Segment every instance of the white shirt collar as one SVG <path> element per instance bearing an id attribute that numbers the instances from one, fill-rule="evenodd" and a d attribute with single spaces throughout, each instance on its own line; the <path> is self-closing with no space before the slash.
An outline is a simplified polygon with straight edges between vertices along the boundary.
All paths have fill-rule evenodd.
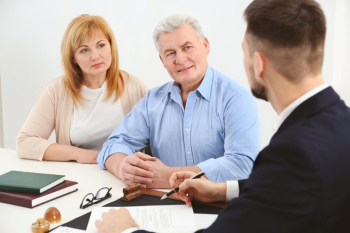
<path id="1" fill-rule="evenodd" d="M 329 85 L 325 83 L 319 86 L 318 86 L 304 94 L 298 98 L 294 101 L 281 112 L 278 117 L 275 127 L 274 128 L 276 132 L 278 129 L 284 121 L 295 109 L 296 108 L 305 101 L 323 90 L 329 86 Z"/>

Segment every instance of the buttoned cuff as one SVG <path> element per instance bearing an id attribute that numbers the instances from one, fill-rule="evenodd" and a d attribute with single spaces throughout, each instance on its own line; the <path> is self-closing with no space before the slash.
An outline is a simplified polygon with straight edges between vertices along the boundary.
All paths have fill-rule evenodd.
<path id="1" fill-rule="evenodd" d="M 231 202 L 232 199 L 238 197 L 239 195 L 239 188 L 238 181 L 232 180 L 231 181 L 227 181 L 226 184 L 227 184 L 226 199 L 227 202 Z"/>

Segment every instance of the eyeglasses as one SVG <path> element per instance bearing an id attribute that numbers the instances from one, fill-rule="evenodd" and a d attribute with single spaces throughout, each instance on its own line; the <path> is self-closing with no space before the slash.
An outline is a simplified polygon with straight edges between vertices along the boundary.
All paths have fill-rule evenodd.
<path id="1" fill-rule="evenodd" d="M 111 197 L 113 195 L 109 192 L 112 188 L 103 187 L 97 191 L 96 195 L 91 194 L 93 193 L 89 193 L 83 197 L 80 207 L 82 209 L 84 209 L 94 204 L 96 204 L 105 200 Z"/>

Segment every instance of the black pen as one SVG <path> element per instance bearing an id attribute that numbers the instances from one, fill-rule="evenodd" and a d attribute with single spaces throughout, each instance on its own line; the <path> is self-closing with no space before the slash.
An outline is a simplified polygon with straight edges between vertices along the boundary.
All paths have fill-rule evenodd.
<path id="1" fill-rule="evenodd" d="M 172 190 L 163 196 L 160 200 L 162 200 L 167 198 L 171 195 L 174 194 L 174 193 L 179 191 L 179 187 L 176 187 L 176 188 Z M 203 171 L 191 177 L 190 179 L 195 179 L 199 178 L 205 174 Z"/>

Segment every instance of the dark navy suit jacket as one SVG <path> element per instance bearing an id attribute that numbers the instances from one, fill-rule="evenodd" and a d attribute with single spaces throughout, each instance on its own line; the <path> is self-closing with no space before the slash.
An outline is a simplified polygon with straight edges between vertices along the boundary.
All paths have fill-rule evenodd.
<path id="1" fill-rule="evenodd" d="M 251 174 L 248 180 L 240 181 L 240 197 L 232 200 L 231 204 L 220 213 L 216 221 L 207 229 L 202 232 L 309 232 L 325 233 L 330 232 L 350 232 L 350 110 L 339 97 L 332 88 L 329 87 L 313 96 L 300 105 L 287 117 L 271 140 L 270 144 L 260 152 L 256 160 Z"/>

